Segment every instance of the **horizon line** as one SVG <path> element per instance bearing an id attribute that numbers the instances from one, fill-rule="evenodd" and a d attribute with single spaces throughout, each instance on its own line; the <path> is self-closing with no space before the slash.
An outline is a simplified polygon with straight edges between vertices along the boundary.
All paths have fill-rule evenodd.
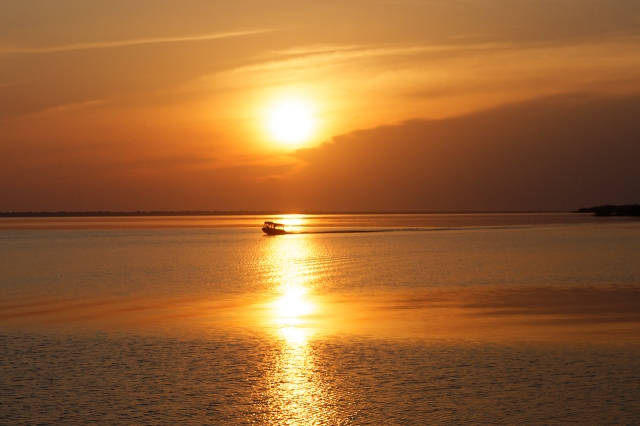
<path id="1" fill-rule="evenodd" d="M 129 210 L 119 211 L 103 210 L 69 211 L 60 210 L 56 211 L 0 211 L 0 217 L 122 217 L 145 216 L 221 216 L 244 215 L 294 215 L 298 214 L 309 215 L 334 214 L 354 215 L 361 214 L 471 214 L 538 213 L 576 213 L 578 210 L 563 210 L 554 209 L 550 210 L 341 210 L 319 210 L 297 211 L 269 210 Z"/>

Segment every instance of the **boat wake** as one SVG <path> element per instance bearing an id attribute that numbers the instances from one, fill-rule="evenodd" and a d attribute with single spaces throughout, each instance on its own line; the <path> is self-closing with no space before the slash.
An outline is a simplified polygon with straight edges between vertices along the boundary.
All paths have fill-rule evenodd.
<path id="1" fill-rule="evenodd" d="M 359 233 L 375 233 L 398 232 L 426 232 L 449 231 L 485 230 L 508 229 L 518 229 L 527 228 L 530 226 L 522 225 L 512 225 L 508 226 L 487 226 L 465 227 L 449 227 L 427 228 L 422 227 L 398 228 L 368 229 L 341 229 L 321 230 L 287 231 L 286 234 L 336 234 Z"/>

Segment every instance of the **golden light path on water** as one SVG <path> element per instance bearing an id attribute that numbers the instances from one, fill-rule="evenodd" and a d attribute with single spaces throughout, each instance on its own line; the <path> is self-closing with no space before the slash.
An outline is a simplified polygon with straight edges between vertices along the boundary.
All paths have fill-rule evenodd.
<path id="1" fill-rule="evenodd" d="M 313 318 L 320 314 L 321 306 L 312 296 L 313 269 L 311 265 L 314 249 L 312 240 L 305 235 L 289 235 L 273 239 L 268 257 L 274 269 L 274 282 L 277 286 L 277 297 L 268 304 L 266 320 L 282 344 L 272 371 L 267 379 L 271 393 L 271 416 L 268 420 L 276 423 L 285 419 L 296 424 L 313 424 L 325 422 L 332 418 L 332 409 L 325 404 L 332 398 L 321 385 L 322 381 L 315 373 L 315 361 L 310 341 L 316 331 Z M 287 225 L 302 225 L 301 218 L 288 218 Z"/>
<path id="2" fill-rule="evenodd" d="M 290 214 L 280 217 L 277 221 L 280 223 L 284 224 L 288 232 L 299 232 L 303 230 L 303 226 L 307 224 L 308 220 L 305 215 L 299 214 Z M 307 249 L 304 253 L 311 253 L 312 251 L 308 246 Z"/>

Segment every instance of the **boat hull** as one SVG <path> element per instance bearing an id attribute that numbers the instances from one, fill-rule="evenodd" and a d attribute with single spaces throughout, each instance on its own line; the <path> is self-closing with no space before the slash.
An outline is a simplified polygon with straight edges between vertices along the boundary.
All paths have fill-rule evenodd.
<path id="1" fill-rule="evenodd" d="M 265 234 L 270 235 L 280 235 L 287 234 L 287 232 L 285 230 L 269 228 L 263 227 L 262 230 Z"/>

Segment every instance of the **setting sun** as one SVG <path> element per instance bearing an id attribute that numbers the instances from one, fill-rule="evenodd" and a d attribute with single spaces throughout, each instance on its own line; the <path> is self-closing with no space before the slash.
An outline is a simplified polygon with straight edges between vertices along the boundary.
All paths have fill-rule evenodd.
<path id="1" fill-rule="evenodd" d="M 269 135 L 272 139 L 280 143 L 290 146 L 296 146 L 306 141 L 311 137 L 316 125 L 316 121 L 313 108 L 311 102 L 302 98 L 284 98 L 273 102 L 268 109 L 267 113 L 266 122 Z"/>

